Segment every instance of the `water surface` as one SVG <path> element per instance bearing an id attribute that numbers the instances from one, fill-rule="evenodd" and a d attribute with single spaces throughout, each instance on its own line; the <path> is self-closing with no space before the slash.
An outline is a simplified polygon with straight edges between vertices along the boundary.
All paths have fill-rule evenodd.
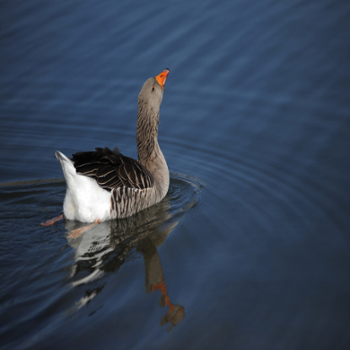
<path id="1" fill-rule="evenodd" d="M 350 345 L 350 259 L 349 250 L 350 214 L 349 185 L 350 78 L 349 21 L 350 5 L 343 1 L 208 1 L 134 2 L 120 3 L 113 1 L 34 1 L 1 2 L 0 63 L 0 270 L 2 285 L 0 292 L 0 349 L 94 349 L 98 348 L 115 349 L 348 349 Z M 61 169 L 53 154 L 57 150 L 70 154 L 99 147 L 118 147 L 123 154 L 137 158 L 135 134 L 138 94 L 145 80 L 166 68 L 170 68 L 160 115 L 159 141 L 171 172 L 171 184 L 168 196 L 158 205 L 129 219 L 102 223 L 75 239 L 69 236 L 80 223 L 64 221 L 43 229 L 39 224 L 61 213 L 65 190 Z"/>

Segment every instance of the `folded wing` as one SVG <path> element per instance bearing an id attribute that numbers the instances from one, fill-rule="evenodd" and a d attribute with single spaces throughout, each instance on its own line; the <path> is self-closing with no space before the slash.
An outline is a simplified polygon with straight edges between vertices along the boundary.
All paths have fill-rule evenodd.
<path id="1" fill-rule="evenodd" d="M 126 187 L 140 189 L 148 188 L 153 186 L 153 178 L 150 172 L 138 162 L 132 158 L 122 155 L 116 147 L 113 151 L 106 147 L 105 149 L 97 148 L 92 152 L 81 152 L 73 154 L 72 159 L 77 173 L 90 177 L 95 179 L 100 186 L 106 190 L 110 191 L 119 187 Z"/>

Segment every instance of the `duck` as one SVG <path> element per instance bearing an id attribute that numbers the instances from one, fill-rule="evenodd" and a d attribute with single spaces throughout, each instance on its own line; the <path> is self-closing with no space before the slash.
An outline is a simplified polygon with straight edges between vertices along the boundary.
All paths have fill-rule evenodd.
<path id="1" fill-rule="evenodd" d="M 165 84 L 170 70 L 167 68 L 158 75 L 150 78 L 144 83 L 138 97 L 138 108 L 136 134 L 138 160 L 122 155 L 117 148 L 112 149 L 95 147 L 95 151 L 74 153 L 71 158 L 56 150 L 55 155 L 62 168 L 66 184 L 66 192 L 63 205 L 63 214 L 65 219 L 79 221 L 85 223 L 90 223 L 129 217 L 136 213 L 160 202 L 166 195 L 169 189 L 170 177 L 167 163 L 158 142 L 158 129 L 160 109 L 163 98 Z"/>

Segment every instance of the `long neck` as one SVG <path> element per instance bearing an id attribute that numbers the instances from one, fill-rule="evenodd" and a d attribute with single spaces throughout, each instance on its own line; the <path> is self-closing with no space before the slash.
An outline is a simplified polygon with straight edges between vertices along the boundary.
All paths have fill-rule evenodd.
<path id="1" fill-rule="evenodd" d="M 155 189 L 158 200 L 161 200 L 166 194 L 168 190 L 170 178 L 169 177 L 169 170 L 166 161 L 158 143 L 159 107 L 157 111 L 147 111 L 142 108 L 142 104 L 139 104 L 137 127 L 137 138 L 138 158 L 139 162 L 147 168 L 153 176 Z"/>
<path id="2" fill-rule="evenodd" d="M 145 166 L 161 154 L 158 142 L 158 131 L 159 115 L 159 111 L 148 110 L 141 104 L 139 104 L 138 112 L 137 127 L 137 142 L 138 156 L 139 162 Z"/>

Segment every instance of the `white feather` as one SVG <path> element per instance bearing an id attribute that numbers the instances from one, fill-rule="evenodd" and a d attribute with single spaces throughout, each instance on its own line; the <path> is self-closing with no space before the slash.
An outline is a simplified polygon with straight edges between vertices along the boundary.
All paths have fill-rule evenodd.
<path id="1" fill-rule="evenodd" d="M 101 188 L 94 179 L 88 177 L 83 175 L 77 174 L 72 161 L 61 152 L 57 151 L 55 154 L 61 165 L 66 182 L 67 188 L 63 209 L 65 217 L 70 220 L 77 220 L 83 222 L 94 222 L 98 220 L 102 221 L 110 219 L 111 194 L 110 192 Z"/>

